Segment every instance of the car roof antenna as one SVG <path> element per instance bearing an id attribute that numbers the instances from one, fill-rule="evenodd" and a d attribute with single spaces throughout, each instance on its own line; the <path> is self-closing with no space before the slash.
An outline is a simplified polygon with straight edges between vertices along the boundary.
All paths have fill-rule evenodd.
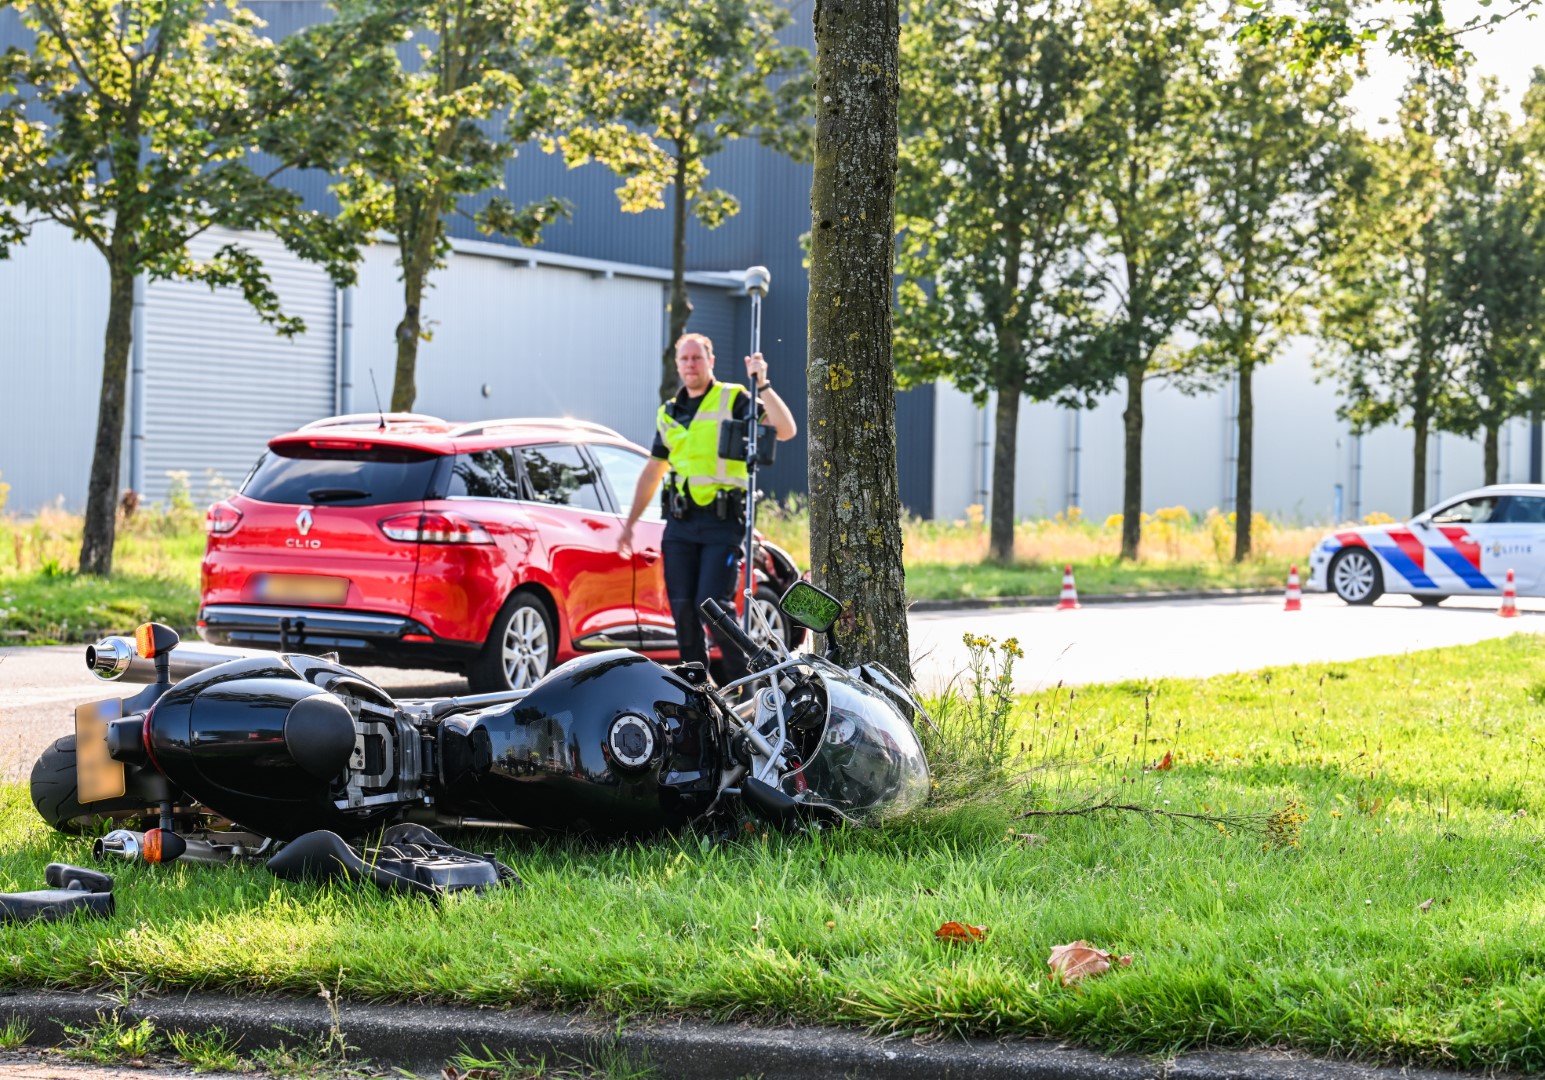
<path id="1" fill-rule="evenodd" d="M 376 402 L 378 408 L 379 420 L 378 431 L 385 431 L 387 426 L 376 380 L 373 367 L 368 369 Z"/>

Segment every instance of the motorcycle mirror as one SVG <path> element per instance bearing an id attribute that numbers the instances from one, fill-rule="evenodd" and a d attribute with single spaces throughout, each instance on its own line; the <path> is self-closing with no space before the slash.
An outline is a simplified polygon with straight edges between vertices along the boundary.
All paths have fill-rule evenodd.
<path id="1" fill-rule="evenodd" d="M 806 581 L 797 580 L 787 589 L 778 602 L 779 609 L 800 625 L 818 634 L 828 634 L 842 613 L 843 605 L 837 598 Z"/>

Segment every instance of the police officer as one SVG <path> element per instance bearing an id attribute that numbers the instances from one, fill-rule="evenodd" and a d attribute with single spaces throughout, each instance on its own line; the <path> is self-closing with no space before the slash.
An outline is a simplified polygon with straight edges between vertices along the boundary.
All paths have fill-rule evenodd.
<path id="1" fill-rule="evenodd" d="M 751 416 L 751 395 L 744 386 L 715 380 L 712 342 L 703 334 L 687 333 L 676 343 L 676 362 L 681 388 L 674 399 L 659 408 L 651 460 L 639 476 L 633 503 L 619 541 L 619 552 L 631 558 L 634 526 L 669 471 L 670 480 L 664 493 L 666 514 L 662 545 L 665 581 L 682 661 L 708 663 L 700 604 L 710 597 L 729 603 L 735 590 L 744 535 L 747 470 L 745 462 L 718 457 L 720 421 Z M 772 389 L 764 357 L 759 353 L 746 357 L 746 372 L 758 395 L 759 417 L 774 428 L 779 442 L 794 438 L 798 428 L 787 406 Z M 746 675 L 746 664 L 738 649 L 722 640 L 718 641 L 729 682 Z"/>

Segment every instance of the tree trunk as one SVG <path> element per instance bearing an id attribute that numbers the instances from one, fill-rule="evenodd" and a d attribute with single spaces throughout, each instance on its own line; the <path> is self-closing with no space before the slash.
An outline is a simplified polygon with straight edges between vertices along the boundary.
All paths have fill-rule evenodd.
<path id="1" fill-rule="evenodd" d="M 1129 562 L 1138 559 L 1141 535 L 1143 404 L 1142 396 L 1146 365 L 1129 364 L 1126 371 L 1127 391 L 1127 404 L 1123 414 L 1125 435 L 1122 540 L 1121 559 Z"/>
<path id="2" fill-rule="evenodd" d="M 811 197 L 812 215 L 808 325 L 810 548 L 814 580 L 851 604 L 851 624 L 843 641 L 851 657 L 877 660 L 911 681 L 895 438 L 895 383 L 892 350 L 892 307 L 894 192 L 897 157 L 898 11 L 896 0 L 817 0 L 813 14 L 817 49 L 817 117 Z"/>
<path id="3" fill-rule="evenodd" d="M 1236 519 L 1234 560 L 1241 563 L 1250 556 L 1252 544 L 1253 495 L 1252 487 L 1253 465 L 1253 363 L 1241 362 L 1238 373 L 1239 385 L 1237 411 L 1238 448 L 1236 466 Z"/>
<path id="4" fill-rule="evenodd" d="M 685 156 L 678 147 L 677 165 L 673 194 L 672 272 L 669 303 L 670 329 L 663 356 L 659 395 L 661 402 L 669 401 L 677 392 L 680 385 L 675 363 L 675 344 L 686 331 L 693 309 L 684 280 L 686 255 L 687 201 L 686 183 L 687 173 Z M 716 343 L 716 346 L 728 347 L 730 343 Z"/>
<path id="5" fill-rule="evenodd" d="M 1022 393 L 1022 389 L 1017 380 L 1008 380 L 998 390 L 996 410 L 990 524 L 990 558 L 1006 565 L 1013 562 L 1017 444 L 1017 426 Z"/>
<path id="6" fill-rule="evenodd" d="M 1412 507 L 1411 512 L 1413 516 L 1426 509 L 1427 501 L 1426 495 L 1427 457 L 1430 417 L 1423 411 L 1417 411 L 1413 416 L 1412 426 L 1414 439 L 1412 485 Z"/>
<path id="7" fill-rule="evenodd" d="M 1486 423 L 1484 430 L 1484 466 L 1484 484 L 1493 485 L 1498 483 L 1499 461 L 1499 426 L 1496 422 Z"/>
<path id="8" fill-rule="evenodd" d="M 106 577 L 111 574 L 116 530 L 116 514 L 125 405 L 125 388 L 129 356 L 132 344 L 134 274 L 122 265 L 109 264 L 110 302 L 104 345 L 103 373 L 100 392 L 95 446 L 89 481 L 83 537 L 79 561 L 80 573 Z"/>
<path id="9" fill-rule="evenodd" d="M 422 335 L 422 300 L 428 276 L 434 262 L 435 244 L 440 226 L 439 199 L 429 199 L 416 229 L 410 237 L 398 236 L 403 272 L 404 314 L 395 331 L 396 343 L 396 365 L 390 407 L 393 412 L 408 412 L 413 409 L 416 398 L 416 366 L 417 352 Z"/>

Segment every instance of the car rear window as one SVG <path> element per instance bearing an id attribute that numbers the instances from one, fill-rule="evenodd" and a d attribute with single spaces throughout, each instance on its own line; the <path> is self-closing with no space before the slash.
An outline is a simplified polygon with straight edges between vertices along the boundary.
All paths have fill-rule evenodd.
<path id="1" fill-rule="evenodd" d="M 429 489 L 441 456 L 416 449 L 392 446 L 369 446 L 354 448 L 318 448 L 299 443 L 270 449 L 260 461 L 242 489 L 242 496 L 264 502 L 295 504 L 327 504 L 363 506 L 423 501 Z"/>

